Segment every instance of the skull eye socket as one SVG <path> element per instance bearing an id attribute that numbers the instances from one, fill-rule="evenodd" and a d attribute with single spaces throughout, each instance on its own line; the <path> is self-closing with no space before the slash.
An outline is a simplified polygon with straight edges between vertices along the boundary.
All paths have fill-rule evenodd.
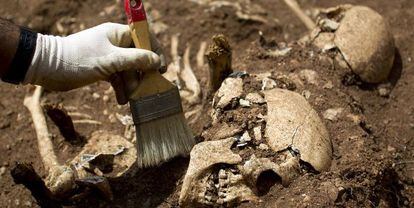
<path id="1" fill-rule="evenodd" d="M 256 185 L 258 193 L 259 196 L 263 196 L 266 195 L 275 184 L 282 184 L 282 180 L 280 176 L 272 170 L 265 170 L 267 171 L 263 171 L 258 177 L 256 183 Z"/>

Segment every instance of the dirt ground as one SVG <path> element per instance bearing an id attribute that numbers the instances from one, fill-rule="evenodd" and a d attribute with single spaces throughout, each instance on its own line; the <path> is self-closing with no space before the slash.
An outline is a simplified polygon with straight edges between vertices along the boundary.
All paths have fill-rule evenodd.
<path id="1" fill-rule="evenodd" d="M 242 207 L 414 207 L 414 40 L 414 28 L 414 1 L 410 0 L 303 0 L 299 1 L 305 10 L 311 11 L 315 8 L 334 6 L 343 3 L 361 4 L 373 8 L 388 20 L 397 45 L 397 56 L 389 81 L 382 85 L 344 84 L 344 72 L 328 59 L 327 55 L 312 47 L 301 47 L 293 42 L 306 35 L 307 29 L 287 7 L 282 0 L 258 0 L 253 2 L 265 8 L 267 22 L 244 21 L 239 19 L 231 8 L 222 8 L 207 12 L 209 8 L 186 0 L 167 1 L 163 0 L 148 0 L 155 17 L 154 22 L 163 22 L 168 28 L 159 32 L 158 37 L 164 45 L 168 54 L 172 35 L 179 34 L 179 54 L 183 54 L 186 46 L 193 45 L 192 59 L 194 63 L 196 51 L 202 41 L 209 41 L 212 36 L 219 33 L 226 34 L 233 49 L 233 70 L 253 73 L 270 72 L 276 74 L 297 73 L 304 69 L 316 70 L 319 77 L 317 85 L 307 83 L 293 90 L 309 94 L 308 100 L 321 117 L 327 109 L 343 108 L 343 111 L 335 121 L 324 120 L 328 128 L 334 147 L 333 165 L 328 173 L 305 173 L 287 187 L 275 186 L 256 203 L 242 203 Z M 38 207 L 30 194 L 23 186 L 14 184 L 10 174 L 11 167 L 17 162 L 31 162 L 38 173 L 45 177 L 37 146 L 36 137 L 29 112 L 23 105 L 23 98 L 32 90 L 30 86 L 15 86 L 0 83 L 0 120 L 0 207 Z M 121 0 L 107 0 L 98 1 L 86 0 L 67 0 L 63 1 L 43 0 L 1 0 L 0 5 L 0 17 L 9 19 L 18 24 L 30 27 L 42 33 L 65 35 L 108 21 L 125 23 Z M 178 158 L 157 168 L 142 170 L 135 177 L 111 181 L 115 196 L 114 201 L 108 201 L 98 196 L 88 198 L 69 207 L 177 207 L 180 189 L 188 162 L 188 158 Z M 93 120 L 100 121 L 101 125 L 74 124 L 79 133 L 87 137 L 96 130 L 106 130 L 122 135 L 125 127 L 113 117 L 116 113 L 124 115 L 128 113 L 127 107 L 117 105 L 114 94 L 108 93 L 109 83 L 101 83 L 68 92 L 46 92 L 44 98 L 47 103 L 62 103 L 67 108 L 80 113 L 89 114 Z M 63 163 L 80 151 L 64 141 L 58 130 L 50 123 L 57 154 Z M 266 47 L 273 48 L 291 43 L 292 51 L 288 56 L 274 58 L 263 56 L 265 49 L 259 42 L 261 30 L 267 43 Z M 199 136 L 209 125 L 208 119 L 201 118 L 191 126 Z M 202 86 L 206 85 L 206 71 L 195 71 Z M 379 89 L 385 88 L 391 90 L 388 96 L 380 96 Z M 356 115 L 362 120 L 355 122 L 350 115 Z M 337 183 L 344 187 L 338 192 Z M 185 105 L 186 111 L 192 107 Z"/>

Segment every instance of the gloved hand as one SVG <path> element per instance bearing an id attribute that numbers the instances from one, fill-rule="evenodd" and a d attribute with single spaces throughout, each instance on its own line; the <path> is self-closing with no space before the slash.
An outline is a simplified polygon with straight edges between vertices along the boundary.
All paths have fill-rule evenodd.
<path id="1" fill-rule="evenodd" d="M 159 70 L 164 73 L 166 69 L 164 57 L 161 48 L 155 38 L 152 37 L 152 46 L 156 53 L 141 49 L 129 48 L 132 44 L 132 40 L 130 34 L 129 26 L 120 24 L 110 23 L 106 23 L 90 29 L 65 37 L 57 37 L 38 34 L 36 50 L 30 67 L 25 77 L 24 83 L 39 85 L 49 90 L 64 91 L 77 88 L 102 80 L 109 80 L 110 76 L 115 73 L 127 70 L 139 70 L 143 71 L 152 70 Z"/>

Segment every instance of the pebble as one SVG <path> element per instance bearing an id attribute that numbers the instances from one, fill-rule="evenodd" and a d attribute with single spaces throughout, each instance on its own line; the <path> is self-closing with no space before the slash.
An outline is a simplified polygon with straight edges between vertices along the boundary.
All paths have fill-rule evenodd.
<path id="1" fill-rule="evenodd" d="M 245 143 L 246 142 L 250 142 L 252 139 L 247 131 L 242 135 L 241 139 L 240 137 L 240 142 Z"/>
<path id="2" fill-rule="evenodd" d="M 324 31 L 332 32 L 337 30 L 338 29 L 340 24 L 337 22 L 330 19 L 322 19 L 319 23 L 321 27 Z"/>
<path id="3" fill-rule="evenodd" d="M 97 100 L 98 99 L 101 97 L 98 93 L 93 93 L 92 97 Z"/>
<path id="4" fill-rule="evenodd" d="M 262 139 L 262 127 L 260 126 L 256 127 L 253 129 L 255 139 L 258 141 L 261 141 Z"/>
<path id="5" fill-rule="evenodd" d="M 0 176 L 3 176 L 6 172 L 7 168 L 6 170 L 6 167 L 2 166 L 4 167 L 0 167 Z"/>
<path id="6" fill-rule="evenodd" d="M 266 101 L 260 94 L 256 93 L 249 93 L 248 95 L 247 93 L 246 100 L 252 102 L 250 103 L 258 104 L 262 104 L 266 103 Z"/>
<path id="7" fill-rule="evenodd" d="M 269 150 L 270 149 L 268 145 L 261 143 L 263 144 L 261 144 L 257 147 L 262 150 Z"/>
<path id="8" fill-rule="evenodd" d="M 309 84 L 316 85 L 318 85 L 318 82 L 319 76 L 317 72 L 313 70 L 306 69 L 301 71 L 300 70 L 299 77 L 305 81 Z"/>
<path id="9" fill-rule="evenodd" d="M 239 102 L 240 106 L 245 107 L 250 107 L 251 106 L 250 101 L 242 99 L 240 99 Z"/>
<path id="10" fill-rule="evenodd" d="M 325 89 L 332 89 L 334 86 L 332 82 L 333 81 L 329 81 L 322 87 Z"/>
<path id="11" fill-rule="evenodd" d="M 109 96 L 105 95 L 103 97 L 103 101 L 106 102 L 108 102 L 110 100 Z"/>
<path id="12" fill-rule="evenodd" d="M 392 147 L 394 146 L 388 145 L 387 150 L 388 152 L 392 153 L 396 152 L 396 148 Z"/>
<path id="13" fill-rule="evenodd" d="M 302 96 L 306 97 L 304 98 L 308 100 L 311 96 L 312 95 L 310 91 L 309 90 L 305 90 L 302 92 Z"/>
<path id="14" fill-rule="evenodd" d="M 360 124 L 362 122 L 362 118 L 358 115 L 352 114 L 350 114 L 346 116 L 352 121 L 352 122 L 356 124 Z"/>
<path id="15" fill-rule="evenodd" d="M 275 58 L 275 57 L 279 57 L 288 55 L 292 49 L 293 48 L 283 48 L 285 49 L 270 50 L 266 52 L 266 54 L 267 56 Z"/>
<path id="16" fill-rule="evenodd" d="M 262 91 L 266 90 L 270 90 L 276 88 L 277 86 L 277 84 L 275 80 L 268 78 L 264 78 L 262 81 Z"/>
<path id="17" fill-rule="evenodd" d="M 116 123 L 117 121 L 117 119 L 115 115 L 113 114 L 112 114 L 108 116 L 108 118 L 111 124 L 112 123 Z"/>
<path id="18" fill-rule="evenodd" d="M 329 109 L 324 112 L 323 115 L 324 118 L 331 121 L 337 121 L 339 116 L 340 116 L 340 113 L 341 115 L 344 109 L 342 108 L 331 108 L 333 109 Z"/>
<path id="19" fill-rule="evenodd" d="M 311 197 L 305 194 L 301 195 L 304 197 L 303 202 L 310 202 L 311 201 Z"/>
<path id="20" fill-rule="evenodd" d="M 391 92 L 388 88 L 382 87 L 381 86 L 378 90 L 379 95 L 382 97 L 389 97 L 389 96 Z"/>

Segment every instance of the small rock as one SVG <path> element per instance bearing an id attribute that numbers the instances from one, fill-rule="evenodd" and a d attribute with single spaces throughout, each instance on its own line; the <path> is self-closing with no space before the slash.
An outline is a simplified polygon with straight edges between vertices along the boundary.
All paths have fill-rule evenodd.
<path id="1" fill-rule="evenodd" d="M 240 99 L 239 102 L 240 106 L 245 107 L 250 107 L 251 106 L 250 101 L 242 99 Z"/>
<path id="2" fill-rule="evenodd" d="M 329 109 L 324 112 L 323 115 L 324 118 L 331 121 L 337 121 L 338 119 L 338 118 L 343 111 L 345 109 L 341 108 L 337 108 L 333 109 Z"/>
<path id="3" fill-rule="evenodd" d="M 318 82 L 319 76 L 317 72 L 312 70 L 304 69 L 306 70 L 302 70 L 299 74 L 300 78 L 307 82 L 308 84 L 317 85 L 318 85 Z"/>
<path id="4" fill-rule="evenodd" d="M 359 116 L 354 114 L 350 114 L 346 116 L 352 121 L 352 122 L 356 124 L 360 124 L 362 122 L 362 118 Z"/>
<path id="5" fill-rule="evenodd" d="M 302 92 L 302 96 L 306 97 L 304 98 L 308 100 L 311 96 L 311 92 L 309 90 L 305 90 Z"/>
<path id="6" fill-rule="evenodd" d="M 109 101 L 110 100 L 109 96 L 105 95 L 103 96 L 103 100 L 105 103 Z"/>
<path id="7" fill-rule="evenodd" d="M 261 144 L 257 147 L 262 150 L 269 150 L 270 149 L 268 145 L 261 143 L 263 144 Z"/>
<path id="8" fill-rule="evenodd" d="M 250 103 L 258 104 L 262 104 L 266 103 L 265 99 L 259 94 L 257 93 L 250 93 L 246 96 L 246 100 L 252 102 Z"/>
<path id="9" fill-rule="evenodd" d="M 335 31 L 339 28 L 340 24 L 337 22 L 330 19 L 322 19 L 319 23 L 320 26 L 323 31 L 331 32 Z"/>
<path id="10" fill-rule="evenodd" d="M 252 139 L 247 131 L 239 138 L 236 137 L 235 139 L 238 141 L 238 145 L 236 146 L 241 147 L 243 147 L 247 145 Z"/>
<path id="11" fill-rule="evenodd" d="M 333 81 L 329 81 L 322 87 L 325 89 L 332 89 L 334 86 L 332 82 Z"/>
<path id="12" fill-rule="evenodd" d="M 27 201 L 23 204 L 28 207 L 32 207 L 33 206 L 32 203 L 33 202 Z"/>
<path id="13" fill-rule="evenodd" d="M 311 197 L 308 195 L 304 194 L 301 196 L 304 196 L 303 202 L 306 202 L 304 203 L 309 202 L 311 201 Z"/>
<path id="14" fill-rule="evenodd" d="M 255 139 L 258 141 L 261 141 L 262 139 L 262 127 L 260 126 L 256 127 L 253 129 Z"/>
<path id="15" fill-rule="evenodd" d="M 108 119 L 110 122 L 111 123 L 116 123 L 117 121 L 117 119 L 115 115 L 114 114 L 110 114 L 108 117 Z"/>
<path id="16" fill-rule="evenodd" d="M 96 100 L 100 98 L 101 96 L 97 93 L 93 93 L 92 97 Z"/>
<path id="17" fill-rule="evenodd" d="M 285 56 L 289 54 L 289 52 L 293 49 L 291 48 L 283 48 L 285 49 L 270 50 L 265 53 L 266 56 L 274 58 L 277 57 Z"/>
<path id="18" fill-rule="evenodd" d="M 262 122 L 267 118 L 262 114 L 261 113 L 257 115 L 256 118 L 258 119 L 257 123 L 261 123 Z"/>
<path id="19" fill-rule="evenodd" d="M 4 167 L 0 167 L 0 176 L 3 176 L 6 172 L 7 168 L 6 170 L 6 167 L 2 166 Z"/>
<path id="20" fill-rule="evenodd" d="M 387 151 L 392 153 L 396 152 L 396 148 L 390 145 L 388 145 L 387 150 Z"/>
<path id="21" fill-rule="evenodd" d="M 115 115 L 118 120 L 119 120 L 121 124 L 125 126 L 132 125 L 134 124 L 132 117 L 128 115 L 122 115 L 118 113 L 115 114 Z"/>
<path id="22" fill-rule="evenodd" d="M 268 78 L 264 78 L 262 81 L 262 91 L 266 90 L 270 90 L 276 88 L 277 86 L 277 84 L 275 80 Z"/>
<path id="23" fill-rule="evenodd" d="M 242 135 L 242 137 L 240 139 L 241 142 L 250 142 L 252 139 L 247 131 Z"/>
<path id="24" fill-rule="evenodd" d="M 385 98 L 389 97 L 390 93 L 391 93 L 390 89 L 386 87 L 381 86 L 378 88 L 378 92 L 381 97 L 387 97 Z"/>

